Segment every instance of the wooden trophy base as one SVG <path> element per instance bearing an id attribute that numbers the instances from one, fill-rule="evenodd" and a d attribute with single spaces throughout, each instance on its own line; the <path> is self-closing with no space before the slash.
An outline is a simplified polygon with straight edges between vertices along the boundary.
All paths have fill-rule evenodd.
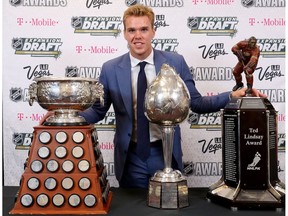
<path id="1" fill-rule="evenodd" d="M 25 164 L 25 169 L 21 179 L 20 186 L 14 207 L 9 213 L 12 214 L 42 214 L 49 215 L 58 214 L 69 215 L 106 214 L 108 213 L 112 197 L 112 193 L 110 190 L 110 185 L 107 179 L 107 173 L 98 141 L 97 133 L 93 125 L 79 126 L 41 126 L 34 127 L 33 140 L 28 157 Z"/>

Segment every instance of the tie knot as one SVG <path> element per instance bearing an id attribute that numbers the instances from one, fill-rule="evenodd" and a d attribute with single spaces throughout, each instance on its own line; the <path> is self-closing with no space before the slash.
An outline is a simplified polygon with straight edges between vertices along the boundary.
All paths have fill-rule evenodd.
<path id="1" fill-rule="evenodd" d="M 143 71 L 147 63 L 146 61 L 143 61 L 139 63 L 140 68 L 140 72 L 142 69 Z"/>

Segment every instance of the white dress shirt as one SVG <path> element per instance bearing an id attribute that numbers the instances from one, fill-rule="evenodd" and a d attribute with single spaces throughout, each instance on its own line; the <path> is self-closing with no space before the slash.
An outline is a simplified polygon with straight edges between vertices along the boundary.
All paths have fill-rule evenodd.
<path id="1" fill-rule="evenodd" d="M 133 111 L 134 111 L 133 115 L 134 117 L 133 122 L 132 141 L 137 142 L 137 83 L 138 75 L 140 70 L 140 66 L 138 65 L 141 61 L 135 58 L 130 54 L 131 64 L 131 72 L 132 86 L 133 106 Z M 145 67 L 145 72 L 147 80 L 147 86 L 149 86 L 153 81 L 156 77 L 156 72 L 155 65 L 153 59 L 154 51 L 153 53 L 153 49 L 151 53 L 145 60 L 142 60 L 147 62 L 147 63 Z M 150 138 L 150 142 L 153 142 L 157 140 L 161 140 L 162 138 L 160 126 L 156 124 L 150 122 L 149 124 Z"/>

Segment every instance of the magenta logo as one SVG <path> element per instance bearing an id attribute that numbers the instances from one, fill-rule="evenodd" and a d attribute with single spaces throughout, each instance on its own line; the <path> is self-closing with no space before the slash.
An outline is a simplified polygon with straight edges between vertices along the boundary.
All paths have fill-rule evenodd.
<path id="1" fill-rule="evenodd" d="M 37 18 L 27 19 L 27 20 L 23 18 L 17 18 L 16 21 L 19 27 L 20 26 L 27 25 L 43 27 L 48 26 L 52 26 L 52 27 L 57 25 L 58 23 L 59 25 L 59 21 L 53 20 L 55 19 L 47 18 Z"/>
<path id="2" fill-rule="evenodd" d="M 119 50 L 116 48 L 114 48 L 110 46 L 93 46 L 87 47 L 87 48 L 81 45 L 77 45 L 75 49 L 75 51 L 79 54 L 83 53 L 98 54 L 113 54 Z"/>
<path id="3" fill-rule="evenodd" d="M 199 0 L 192 0 L 192 3 L 195 5 L 201 4 L 212 5 L 230 5 L 234 3 L 236 1 L 234 0 L 205 0 L 207 1 Z"/>
<path id="4" fill-rule="evenodd" d="M 253 17 L 250 17 L 248 20 L 248 22 L 250 25 L 251 26 L 259 25 L 264 26 L 283 26 L 283 28 L 286 24 L 286 22 L 284 18 L 271 18 L 257 19 Z"/>
<path id="5" fill-rule="evenodd" d="M 45 114 L 33 113 L 31 115 L 27 115 L 24 113 L 20 112 L 18 113 L 17 114 L 17 119 L 20 121 L 26 120 L 30 120 L 34 122 L 34 121 L 38 122 L 43 118 Z"/>

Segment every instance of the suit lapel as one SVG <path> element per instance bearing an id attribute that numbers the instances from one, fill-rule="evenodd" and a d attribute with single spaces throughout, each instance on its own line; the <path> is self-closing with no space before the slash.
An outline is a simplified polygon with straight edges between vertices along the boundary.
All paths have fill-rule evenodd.
<path id="1" fill-rule="evenodd" d="M 129 55 L 129 53 L 128 53 L 123 56 L 123 57 L 121 61 L 117 67 L 116 66 L 116 71 L 119 89 L 126 109 L 128 114 L 132 121 L 133 117 L 133 105 L 131 77 L 131 63 Z M 161 67 L 163 63 L 166 63 L 166 59 L 160 51 L 154 49 L 154 62 L 157 76 L 160 71 Z"/>
<path id="2" fill-rule="evenodd" d="M 161 67 L 165 62 L 166 64 L 166 59 L 162 53 L 163 52 L 158 51 L 160 50 L 155 50 L 154 48 L 154 62 L 157 76 L 159 74 Z"/>
<path id="3" fill-rule="evenodd" d="M 120 92 L 122 98 L 126 109 L 128 114 L 132 121 L 133 117 L 133 101 L 132 97 L 131 70 L 131 66 L 129 54 L 128 53 L 123 56 L 122 60 L 116 68 L 117 79 Z"/>

